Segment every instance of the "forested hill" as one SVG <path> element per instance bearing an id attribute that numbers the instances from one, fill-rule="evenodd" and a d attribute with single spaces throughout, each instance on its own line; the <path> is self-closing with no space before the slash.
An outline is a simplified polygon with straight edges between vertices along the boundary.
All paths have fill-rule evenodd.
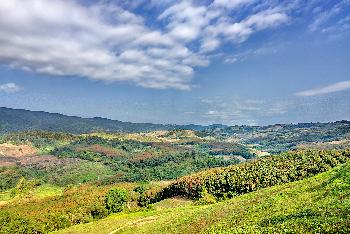
<path id="1" fill-rule="evenodd" d="M 220 137 L 235 136 L 242 140 L 252 143 L 259 141 L 271 136 L 276 137 L 279 133 L 285 136 L 286 133 L 294 135 L 303 136 L 306 134 L 313 139 L 317 134 L 327 138 L 333 139 L 340 134 L 343 137 L 350 133 L 350 122 L 345 120 L 332 123 L 312 123 L 290 124 L 278 124 L 266 126 L 233 126 L 229 127 L 221 124 L 217 124 L 206 126 L 192 124 L 186 125 L 180 125 L 144 123 L 137 123 L 125 122 L 98 117 L 90 118 L 85 118 L 54 113 L 50 113 L 41 111 L 32 111 L 20 109 L 13 109 L 4 107 L 0 107 L 0 134 L 19 131 L 30 130 L 39 130 L 46 131 L 65 132 L 77 134 L 93 132 L 139 132 L 161 130 L 186 129 L 189 130 L 203 131 L 202 134 L 206 136 L 215 136 Z"/>
<path id="2" fill-rule="evenodd" d="M 147 123 L 133 123 L 97 117 L 93 118 L 84 118 L 73 116 L 68 116 L 61 114 L 44 112 L 42 111 L 32 111 L 20 109 L 15 109 L 0 107 L 0 134 L 17 131 L 30 130 L 58 131 L 63 132 L 76 133 L 78 134 L 83 133 L 100 131 L 109 132 L 137 132 L 159 130 L 168 130 L 182 128 L 180 129 L 202 130 L 207 128 L 199 125 L 187 125 L 183 126 L 177 125 L 167 125 Z"/>

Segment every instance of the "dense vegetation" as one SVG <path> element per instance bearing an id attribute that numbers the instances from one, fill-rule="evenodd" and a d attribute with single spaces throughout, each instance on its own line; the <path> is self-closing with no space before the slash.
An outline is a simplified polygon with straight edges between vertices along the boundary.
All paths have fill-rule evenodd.
<path id="1" fill-rule="evenodd" d="M 225 166 L 238 162 L 235 160 L 226 160 L 220 157 L 210 155 L 210 151 L 206 152 L 202 150 L 197 150 L 193 147 L 189 148 L 186 146 L 175 144 L 169 144 L 141 142 L 130 140 L 109 140 L 98 137 L 87 137 L 71 143 L 71 144 L 53 151 L 53 154 L 61 158 L 77 158 L 93 162 L 100 162 L 109 167 L 116 172 L 117 176 L 108 180 L 123 181 L 158 180 L 164 180 L 173 179 L 206 168 Z"/>
<path id="2" fill-rule="evenodd" d="M 317 174 L 347 161 L 350 155 L 350 150 L 344 150 L 350 146 L 349 133 L 349 122 L 343 121 L 334 123 L 322 124 L 275 125 L 263 127 L 237 126 L 229 127 L 221 126 L 213 126 L 202 131 L 183 130 L 149 131 L 135 134 L 133 128 L 128 132 L 116 132 L 111 128 L 105 132 L 74 134 L 76 126 L 69 125 L 59 130 L 71 132 L 55 132 L 50 128 L 45 131 L 32 130 L 0 134 L 0 233 L 44 233 L 98 220 L 116 212 L 135 214 L 152 212 L 160 206 L 172 206 L 172 201 L 178 201 L 182 204 L 196 203 L 198 211 L 203 205 L 215 203 L 263 188 L 300 180 Z M 296 148 L 303 149 L 269 156 L 269 152 L 278 152 Z M 101 128 L 82 128 L 82 133 Z M 40 113 L 32 113 L 36 119 L 43 117 Z M 225 230 L 227 226 L 211 230 Z M 27 114 L 24 110 L 23 118 L 24 122 Z M 51 119 L 51 114 L 47 114 L 47 118 Z"/>
<path id="3" fill-rule="evenodd" d="M 105 207 L 108 211 L 110 213 L 115 213 L 120 212 L 124 210 L 125 203 L 128 201 L 127 192 L 126 190 L 118 188 L 114 188 L 114 189 L 109 190 L 105 197 Z"/>
<path id="4" fill-rule="evenodd" d="M 36 180 L 38 184 L 49 184 L 59 186 L 75 185 L 87 182 L 96 181 L 101 178 L 114 175 L 114 173 L 111 169 L 100 163 L 89 162 L 85 161 L 77 160 L 68 160 L 64 161 L 64 165 L 58 165 L 52 162 L 41 169 L 39 165 L 28 166 L 4 167 L 0 168 L 0 192 L 10 189 L 15 188 L 22 178 L 25 178 L 27 180 Z"/>
<path id="5" fill-rule="evenodd" d="M 53 196 L 45 196 L 43 199 L 35 195 L 40 187 L 35 188 L 22 194 L 18 193 L 14 201 L 1 208 L 0 213 L 0 222 L 1 226 L 0 233 L 47 233 L 47 232 L 68 227 L 75 224 L 83 223 L 92 221 L 97 218 L 107 217 L 108 213 L 104 206 L 104 196 L 108 190 L 108 187 L 98 187 L 85 185 L 77 187 L 67 188 L 62 192 L 54 193 Z M 51 190 L 54 189 L 50 187 L 47 189 Z M 41 195 L 40 191 L 38 194 Z"/>
<path id="6" fill-rule="evenodd" d="M 341 151 L 318 151 L 314 150 L 302 151 L 288 152 L 277 156 L 265 157 L 259 160 L 219 169 L 214 169 L 189 176 L 184 177 L 175 182 L 163 190 L 159 195 L 161 199 L 180 195 L 196 199 L 202 198 L 209 194 L 213 195 L 217 199 L 228 198 L 260 189 L 284 183 L 300 180 L 328 170 L 333 167 L 343 163 L 350 159 L 350 149 Z"/>
<path id="7" fill-rule="evenodd" d="M 35 130 L 61 132 L 65 132 L 77 134 L 95 132 L 139 132 L 161 130 L 185 129 L 197 131 L 199 136 L 206 137 L 214 137 L 222 141 L 228 139 L 245 144 L 258 144 L 259 148 L 272 153 L 278 153 L 287 150 L 296 149 L 298 144 L 308 142 L 320 142 L 337 140 L 346 138 L 350 131 L 350 121 L 339 121 L 332 123 L 311 123 L 289 124 L 278 124 L 266 126 L 227 126 L 218 124 L 208 126 L 192 125 L 168 125 L 145 123 L 132 123 L 106 119 L 107 118 L 83 118 L 58 114 L 36 111 L 19 110 L 0 107 L 0 134 L 29 130 Z"/>
<path id="8" fill-rule="evenodd" d="M 350 150 L 334 151 L 314 151 L 310 150 L 286 153 L 276 156 L 263 158 L 239 165 L 206 171 L 190 176 L 184 177 L 169 185 L 162 183 L 157 184 L 144 182 L 138 184 L 128 183 L 104 186 L 91 184 L 84 184 L 77 187 L 68 187 L 52 197 L 37 198 L 38 191 L 43 185 L 34 180 L 26 180 L 22 178 L 10 192 L 17 198 L 3 207 L 0 212 L 1 231 L 5 233 L 12 233 L 19 224 L 25 233 L 30 232 L 45 232 L 65 228 L 75 224 L 86 223 L 106 217 L 108 214 L 125 210 L 132 213 L 145 209 L 152 209 L 151 203 L 170 197 L 181 195 L 196 199 L 198 204 L 208 204 L 223 200 L 266 187 L 303 179 L 327 170 L 347 161 L 350 157 Z"/>
<path id="9" fill-rule="evenodd" d="M 99 184 L 110 184 L 125 181 L 142 181 L 175 179 L 181 176 L 193 173 L 203 169 L 226 166 L 237 163 L 237 159 L 227 154 L 238 155 L 248 158 L 253 156 L 246 147 L 238 144 L 221 144 L 184 137 L 181 131 L 173 131 L 163 137 L 170 137 L 171 142 L 164 141 L 146 141 L 127 139 L 125 135 L 113 135 L 103 136 L 103 134 L 87 135 L 75 135 L 63 133 L 31 131 L 8 134 L 0 137 L 0 143 L 18 145 L 18 151 L 25 146 L 32 147 L 33 155 L 26 156 L 0 157 L 5 166 L 7 162 L 12 162 L 11 166 L 0 167 L 0 192 L 15 187 L 19 180 L 23 177 L 28 180 L 36 179 L 40 184 L 47 183 L 59 186 L 65 186 L 94 181 Z"/>
<path id="10" fill-rule="evenodd" d="M 7 204 L 1 207 L 0 212 L 0 233 L 16 233 L 20 225 L 23 233 L 45 233 L 78 224 L 91 222 L 105 217 L 112 213 L 123 211 L 127 212 L 134 212 L 145 209 L 139 205 L 145 191 L 139 188 L 144 188 L 148 191 L 158 191 L 165 186 L 161 183 L 122 183 L 115 185 L 99 186 L 87 183 L 77 186 L 69 186 L 64 188 L 56 187 L 47 184 L 41 185 L 32 180 L 30 181 L 22 179 L 20 183 L 13 189 L 9 191 L 15 195 L 15 199 L 10 200 Z"/>
<path id="11" fill-rule="evenodd" d="M 263 189 L 210 205 L 195 205 L 183 199 L 168 199 L 155 204 L 153 209 L 131 213 L 124 213 L 116 215 L 91 223 L 75 226 L 60 231 L 57 233 L 109 233 L 113 232 L 122 233 L 216 233 L 322 233 L 350 233 L 350 164 L 346 163 L 334 169 L 307 179 Z"/>
<path id="12" fill-rule="evenodd" d="M 39 111 L 31 111 L 19 109 L 15 109 L 0 107 L 0 134 L 17 131 L 32 130 L 55 131 L 74 133 L 78 134 L 83 133 L 100 131 L 109 132 L 136 132 L 160 130 L 180 129 L 187 129 L 200 130 L 206 127 L 195 125 L 180 126 L 172 125 L 168 125 L 145 123 L 135 123 L 125 122 L 96 117 L 97 118 L 84 118 L 72 116 L 68 116 L 60 114 L 50 113 Z"/>
<path id="13" fill-rule="evenodd" d="M 256 145 L 256 148 L 273 153 L 278 153 L 289 150 L 297 149 L 298 145 L 313 142 L 326 142 L 337 141 L 349 138 L 350 128 L 350 121 L 338 121 L 333 123 L 310 123 L 288 124 L 278 124 L 266 126 L 234 126 L 217 129 L 207 129 L 198 133 L 202 136 L 214 136 L 219 139 L 224 140 L 230 139 L 237 141 L 243 144 L 251 144 Z"/>

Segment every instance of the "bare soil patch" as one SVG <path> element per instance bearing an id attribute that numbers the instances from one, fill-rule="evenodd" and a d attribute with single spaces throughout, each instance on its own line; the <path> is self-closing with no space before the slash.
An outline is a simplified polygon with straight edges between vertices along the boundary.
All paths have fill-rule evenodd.
<path id="1" fill-rule="evenodd" d="M 28 145 L 15 145 L 7 143 L 2 143 L 4 144 L 0 144 L 0 157 L 18 157 L 31 156 L 37 154 L 37 150 L 34 148 Z"/>

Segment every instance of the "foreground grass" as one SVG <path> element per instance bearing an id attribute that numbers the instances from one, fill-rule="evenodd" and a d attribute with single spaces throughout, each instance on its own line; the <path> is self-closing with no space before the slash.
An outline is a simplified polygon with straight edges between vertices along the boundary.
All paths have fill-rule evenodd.
<path id="1" fill-rule="evenodd" d="M 56 233 L 267 233 L 350 233 L 350 162 L 331 170 L 308 179 L 264 189 L 211 205 L 197 206 L 190 203 L 181 202 L 181 205 L 168 205 L 175 202 L 163 201 L 155 205 L 154 209 L 140 212 L 116 214 L 95 222 L 74 226 Z"/>

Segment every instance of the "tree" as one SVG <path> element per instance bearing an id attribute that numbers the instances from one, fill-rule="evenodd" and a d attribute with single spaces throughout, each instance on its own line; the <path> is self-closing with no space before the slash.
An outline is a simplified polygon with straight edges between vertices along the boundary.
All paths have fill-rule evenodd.
<path id="1" fill-rule="evenodd" d="M 106 195 L 105 200 L 105 204 L 106 208 L 109 212 L 110 213 L 114 213 L 121 212 L 124 208 L 125 204 L 127 201 L 127 194 L 126 190 L 118 188 L 116 188 L 109 190 L 109 191 Z"/>

